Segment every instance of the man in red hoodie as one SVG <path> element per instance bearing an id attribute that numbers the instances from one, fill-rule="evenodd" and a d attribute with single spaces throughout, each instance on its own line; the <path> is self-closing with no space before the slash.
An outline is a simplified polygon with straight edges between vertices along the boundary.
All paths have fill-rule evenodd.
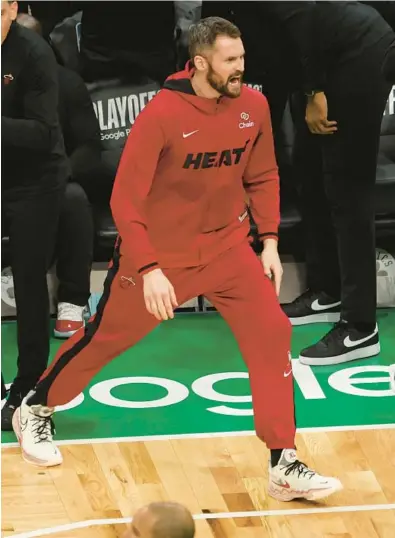
<path id="1" fill-rule="evenodd" d="M 213 17 L 201 21 L 190 30 L 190 60 L 185 71 L 169 77 L 160 93 L 148 104 L 136 120 L 124 150 L 115 182 L 111 203 L 115 221 L 120 234 L 97 313 L 87 326 L 61 347 L 51 365 L 14 415 L 13 425 L 26 461 L 44 466 L 61 464 L 62 456 L 51 438 L 51 418 L 55 406 L 67 403 L 79 394 L 98 371 L 121 353 L 139 341 L 163 320 L 174 318 L 173 308 L 191 298 L 203 294 L 214 304 L 232 329 L 249 371 L 257 435 L 265 442 L 271 452 L 269 467 L 269 494 L 281 501 L 295 498 L 320 499 L 342 488 L 339 480 L 320 476 L 296 458 L 293 385 L 290 357 L 291 325 L 277 302 L 282 270 L 277 248 L 277 234 L 279 222 L 279 180 L 273 145 L 269 107 L 263 95 L 243 85 L 244 49 L 239 30 L 227 20 Z M 264 245 L 261 261 L 252 251 L 248 239 L 249 225 L 245 203 L 245 193 Z"/>

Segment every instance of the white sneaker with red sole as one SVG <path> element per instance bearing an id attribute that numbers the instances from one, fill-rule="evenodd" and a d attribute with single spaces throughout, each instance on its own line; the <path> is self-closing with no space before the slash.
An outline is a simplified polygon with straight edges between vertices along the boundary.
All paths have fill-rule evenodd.
<path id="1" fill-rule="evenodd" d="M 29 406 L 26 402 L 29 395 L 22 401 L 21 406 L 15 410 L 12 420 L 12 425 L 16 436 L 21 447 L 23 459 L 30 464 L 42 467 L 50 467 L 60 465 L 63 460 L 62 455 L 53 440 L 53 426 L 52 417 L 54 410 L 46 406 L 36 405 Z"/>
<path id="2" fill-rule="evenodd" d="M 280 501 L 290 501 L 301 498 L 311 501 L 322 499 L 330 495 L 343 489 L 341 482 L 337 478 L 322 476 L 310 469 L 303 463 L 297 459 L 295 450 L 287 449 L 282 452 L 281 457 L 277 465 L 272 468 L 269 462 L 269 483 L 268 492 L 270 496 Z"/>
<path id="3" fill-rule="evenodd" d="M 75 334 L 80 329 L 84 327 L 84 313 L 85 307 L 78 306 L 70 303 L 60 302 L 58 305 L 58 310 L 56 323 L 54 331 L 55 338 L 68 338 Z"/>

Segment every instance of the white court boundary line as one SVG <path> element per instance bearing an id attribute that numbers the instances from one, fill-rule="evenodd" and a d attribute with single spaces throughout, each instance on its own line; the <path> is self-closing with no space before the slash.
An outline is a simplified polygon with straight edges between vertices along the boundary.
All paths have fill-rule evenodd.
<path id="1" fill-rule="evenodd" d="M 291 516 L 317 514 L 338 513 L 391 510 L 395 510 L 395 504 L 378 504 L 374 505 L 365 505 L 347 506 L 299 509 L 253 511 L 239 512 L 203 513 L 192 516 L 196 520 L 221 519 L 239 518 L 256 517 Z M 42 536 L 46 536 L 55 533 L 62 532 L 96 526 L 123 524 L 131 523 L 132 518 L 115 518 L 113 519 L 104 519 L 81 521 L 33 531 L 10 535 L 10 538 L 34 538 Z"/>
<path id="2" fill-rule="evenodd" d="M 115 437 L 105 438 L 83 439 L 63 440 L 55 442 L 58 446 L 71 445 L 100 444 L 120 443 L 131 442 L 157 441 L 166 440 L 195 439 L 229 437 L 256 436 L 255 430 L 248 430 L 246 431 L 229 432 L 195 433 L 185 434 L 163 435 L 134 436 L 128 437 Z M 322 427 L 300 428 L 296 429 L 298 433 L 319 433 L 349 431 L 382 430 L 390 430 L 395 429 L 395 423 L 393 424 L 361 425 L 350 425 Z M 13 442 L 11 443 L 1 443 L 1 449 L 4 450 L 11 448 L 19 447 L 19 443 Z"/>

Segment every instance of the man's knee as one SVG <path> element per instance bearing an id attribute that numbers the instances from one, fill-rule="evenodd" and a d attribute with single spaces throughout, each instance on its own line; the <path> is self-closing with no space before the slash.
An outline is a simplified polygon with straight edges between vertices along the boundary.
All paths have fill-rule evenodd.
<path id="1" fill-rule="evenodd" d="M 292 327 L 291 322 L 281 308 L 279 308 L 278 312 L 274 315 L 270 317 L 269 322 L 269 331 L 268 331 L 272 338 L 276 338 L 280 340 L 285 339 L 291 339 Z"/>
<path id="2" fill-rule="evenodd" d="M 280 342 L 291 340 L 292 326 L 290 321 L 279 305 L 277 309 L 265 312 L 262 310 L 255 322 L 255 330 L 257 333 L 258 338 L 262 338 L 263 341 Z"/>
<path id="3" fill-rule="evenodd" d="M 69 210 L 71 209 L 75 210 L 77 206 L 78 207 L 85 206 L 89 206 L 88 198 L 84 190 L 78 183 L 74 182 L 69 182 L 66 186 L 63 203 L 63 209 Z"/>

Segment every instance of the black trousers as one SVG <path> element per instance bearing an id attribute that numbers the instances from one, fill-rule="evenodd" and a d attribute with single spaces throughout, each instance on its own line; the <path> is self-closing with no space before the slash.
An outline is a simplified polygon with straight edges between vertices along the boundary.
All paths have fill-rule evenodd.
<path id="1" fill-rule="evenodd" d="M 3 376 L 3 374 L 1 374 L 1 400 L 2 400 L 6 397 L 7 393 Z"/>
<path id="2" fill-rule="evenodd" d="M 281 127 L 284 113 L 290 92 L 290 87 L 287 82 L 278 78 L 269 79 L 262 76 L 262 81 L 263 93 L 266 97 L 270 108 L 273 133 L 275 141 L 278 139 Z"/>
<path id="3" fill-rule="evenodd" d="M 328 103 L 328 119 L 338 121 L 338 133 L 326 136 L 310 134 L 305 123 L 305 99 L 299 96 L 295 103 L 296 136 L 294 148 L 294 163 L 300 187 L 301 207 L 306 235 L 307 284 L 311 289 L 326 292 L 342 301 L 342 319 L 356 323 L 374 323 L 376 319 L 375 207 L 374 197 L 377 159 L 381 122 L 390 87 L 380 73 L 386 43 L 384 39 L 378 45 L 355 58 L 352 62 L 336 66 L 328 75 L 328 86 L 326 92 Z"/>
<path id="4" fill-rule="evenodd" d="M 45 192 L 41 189 L 25 191 L 5 191 L 2 196 L 2 216 L 9 231 L 10 247 L 10 263 L 13 275 L 17 315 L 18 371 L 12 387 L 12 392 L 26 394 L 35 384 L 47 365 L 49 353 L 49 301 L 47 281 L 47 272 L 52 262 L 61 203 L 64 195 L 64 186 Z"/>
<path id="5" fill-rule="evenodd" d="M 77 182 L 68 182 L 61 207 L 56 246 L 56 255 L 57 261 L 56 270 L 59 283 L 57 298 L 59 302 L 65 302 L 81 306 L 86 306 L 90 295 L 90 276 L 93 257 L 93 248 L 94 228 L 91 207 L 84 189 Z"/>

